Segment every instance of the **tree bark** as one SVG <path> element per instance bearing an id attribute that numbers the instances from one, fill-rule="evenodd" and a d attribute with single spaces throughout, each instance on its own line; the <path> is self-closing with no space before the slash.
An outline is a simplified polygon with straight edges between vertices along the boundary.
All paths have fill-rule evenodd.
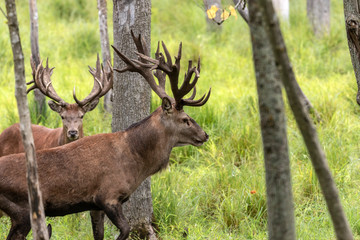
<path id="1" fill-rule="evenodd" d="M 207 14 L 204 15 L 206 15 L 207 29 L 212 32 L 217 31 L 221 31 L 222 27 L 215 22 L 221 23 L 221 10 L 218 10 L 216 13 L 216 18 L 215 16 L 214 20 L 208 18 Z M 222 8 L 221 1 L 222 0 L 203 0 L 205 11 L 205 12 L 213 6 L 213 5 L 220 9 Z"/>
<path id="2" fill-rule="evenodd" d="M 234 6 L 236 6 L 236 8 L 239 13 L 242 17 L 246 23 L 249 23 L 249 14 L 247 6 L 246 8 L 246 4 L 245 0 L 233 0 Z"/>
<path id="3" fill-rule="evenodd" d="M 330 34 L 330 0 L 307 0 L 307 15 L 314 32 L 315 35 L 319 37 L 325 34 L 327 35 Z"/>
<path id="4" fill-rule="evenodd" d="M 253 57 L 256 75 L 260 116 L 266 176 L 267 202 L 268 224 L 269 239 L 284 240 L 295 239 L 295 229 L 290 167 L 288 148 L 284 104 L 282 96 L 281 83 L 275 61 L 275 57 L 268 39 L 264 21 L 264 17 L 256 1 L 249 1 L 249 6 L 250 20 L 249 24 L 250 28 L 253 52 Z"/>
<path id="5" fill-rule="evenodd" d="M 272 0 L 273 4 L 274 7 L 276 12 L 280 17 L 283 20 L 287 22 L 288 22 L 289 18 L 289 0 Z"/>
<path id="6" fill-rule="evenodd" d="M 357 103 L 360 105 L 360 37 L 359 33 L 360 31 L 360 5 L 359 0 L 343 0 L 344 5 L 345 25 L 346 28 L 348 43 L 350 53 L 353 67 L 355 74 L 358 90 L 356 98 Z"/>
<path id="7" fill-rule="evenodd" d="M 142 78 L 140 74 L 127 72 L 120 74 L 114 70 L 114 96 L 113 109 L 112 128 L 113 132 L 124 130 L 132 124 L 141 120 L 149 115 L 150 110 L 151 90 L 146 81 Z M 133 30 L 136 35 L 141 33 L 145 41 L 148 50 L 150 49 L 151 11 L 151 0 L 131 0 L 127 1 L 113 0 L 113 18 L 114 40 L 114 46 L 127 56 L 136 58 L 135 53 L 136 49 L 129 30 Z M 150 176 L 138 188 L 131 196 L 128 202 L 124 203 L 124 214 L 128 219 L 133 232 L 135 231 L 142 237 L 146 237 L 150 239 L 156 239 L 154 231 L 151 225 L 153 212 L 150 183 Z M 118 57 L 114 57 L 114 68 L 120 69 L 126 66 Z"/>
<path id="8" fill-rule="evenodd" d="M 37 5 L 36 0 L 29 0 L 30 17 L 31 37 L 31 49 L 32 57 L 37 67 L 40 63 L 40 55 L 38 39 L 38 18 Z M 41 93 L 39 89 L 34 89 L 34 96 L 36 107 L 36 116 L 38 124 L 41 120 L 41 116 L 43 115 L 46 106 L 45 101 L 45 96 Z"/>
<path id="9" fill-rule="evenodd" d="M 110 47 L 109 40 L 108 32 L 107 19 L 107 1 L 105 0 L 97 0 L 98 13 L 99 17 L 99 22 L 100 38 L 102 57 L 103 61 L 103 65 L 106 71 L 109 72 L 109 66 L 105 63 L 108 61 L 112 62 L 111 61 Z M 104 97 L 104 109 L 109 112 L 112 112 L 112 101 L 111 103 L 112 90 L 110 90 Z"/>
<path id="10" fill-rule="evenodd" d="M 37 172 L 37 167 L 35 150 L 31 128 L 30 116 L 27 99 L 25 79 L 24 56 L 22 50 L 19 32 L 15 1 L 13 0 L 6 0 L 6 5 L 9 31 L 13 54 L 15 77 L 15 92 L 20 120 L 20 128 L 22 139 L 24 146 L 27 163 L 27 176 L 29 195 L 30 213 L 31 225 L 34 239 L 47 239 L 49 238 L 45 223 L 44 209 L 40 190 Z"/>
<path id="11" fill-rule="evenodd" d="M 287 95 L 288 100 L 295 117 L 298 126 L 301 132 L 309 154 L 327 204 L 328 209 L 334 226 L 337 239 L 353 239 L 350 227 L 343 210 L 335 183 L 331 173 L 323 150 L 321 147 L 314 124 L 312 122 L 306 109 L 306 105 L 301 97 L 299 97 L 301 90 L 298 85 L 287 54 L 286 47 L 281 32 L 278 20 L 271 2 L 271 0 L 258 0 L 260 7 L 261 5 L 261 10 L 265 16 L 267 28 L 267 34 L 272 46 L 275 56 L 276 61 Z"/>

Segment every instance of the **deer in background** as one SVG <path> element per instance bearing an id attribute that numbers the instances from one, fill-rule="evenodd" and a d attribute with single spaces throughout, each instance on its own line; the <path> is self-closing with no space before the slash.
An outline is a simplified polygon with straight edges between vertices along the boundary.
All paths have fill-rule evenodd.
<path id="1" fill-rule="evenodd" d="M 156 173 L 167 166 L 172 148 L 187 145 L 200 146 L 210 138 L 203 129 L 190 117 L 183 111 L 183 106 L 202 106 L 209 100 L 210 92 L 199 99 L 194 101 L 195 94 L 184 100 L 185 95 L 195 88 L 199 75 L 200 61 L 197 67 L 192 67 L 191 60 L 182 86 L 178 88 L 178 79 L 180 71 L 181 45 L 174 65 L 164 44 L 163 48 L 167 59 L 157 50 L 155 59 L 146 56 L 141 38 L 133 35 L 138 51 L 139 59 L 129 59 L 114 48 L 118 56 L 127 64 L 126 68 L 117 71 L 122 72 L 127 71 L 138 72 L 144 77 L 154 91 L 162 100 L 162 104 L 150 116 L 122 131 L 88 136 L 68 144 L 54 148 L 37 151 L 37 159 L 39 178 L 46 216 L 60 216 L 88 210 L 102 210 L 121 232 L 117 239 L 122 240 L 127 239 L 130 231 L 129 225 L 122 211 L 122 205 L 134 191 L 147 177 Z M 0 209 L 11 217 L 11 228 L 7 240 L 24 239 L 30 230 L 29 208 L 27 192 L 25 154 L 17 154 L 0 157 Z M 170 97 L 165 91 L 165 80 L 166 74 L 169 78 L 174 98 Z M 154 74 L 158 78 L 159 85 L 155 82 Z"/>
<path id="2" fill-rule="evenodd" d="M 113 84 L 112 68 L 110 63 L 108 61 L 110 72 L 105 72 L 100 64 L 99 57 L 98 55 L 95 69 L 89 66 L 89 72 L 94 76 L 94 85 L 89 95 L 84 100 L 78 100 L 75 93 L 75 88 L 74 86 L 73 97 L 76 103 L 72 104 L 67 103 L 63 99 L 59 97 L 52 85 L 51 77 L 54 68 L 49 68 L 47 60 L 45 69 L 41 63 L 36 67 L 31 57 L 31 61 L 33 80 L 26 84 L 33 84 L 27 91 L 27 93 L 36 88 L 40 90 L 43 94 L 51 99 L 48 103 L 49 107 L 60 115 L 62 119 L 63 127 L 59 128 L 53 129 L 38 125 L 32 125 L 33 136 L 36 150 L 39 150 L 63 145 L 83 137 L 83 118 L 86 112 L 93 110 L 97 106 L 99 99 L 103 96 L 112 88 Z M 9 127 L 2 132 L 0 136 L 0 156 L 23 152 L 24 150 L 20 134 L 20 127 L 18 123 Z"/>

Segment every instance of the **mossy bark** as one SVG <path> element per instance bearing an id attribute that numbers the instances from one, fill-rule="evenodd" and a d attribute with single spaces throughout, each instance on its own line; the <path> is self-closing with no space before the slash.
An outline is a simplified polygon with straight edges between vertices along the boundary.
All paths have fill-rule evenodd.
<path id="1" fill-rule="evenodd" d="M 20 121 L 20 128 L 22 139 L 24 146 L 27 163 L 27 177 L 30 211 L 29 215 L 31 220 L 31 225 L 34 239 L 45 240 L 49 239 L 45 221 L 44 209 L 38 179 L 35 149 L 31 127 L 30 116 L 27 99 L 25 77 L 24 55 L 22 49 L 19 31 L 19 27 L 17 17 L 15 1 L 13 0 L 6 0 L 6 5 L 9 31 L 13 55 L 15 76 L 15 93 Z"/>
<path id="2" fill-rule="evenodd" d="M 262 136 L 266 177 L 268 225 L 269 239 L 285 240 L 295 239 L 295 227 L 291 179 L 286 127 L 285 111 L 281 87 L 281 81 L 275 61 L 275 57 L 269 40 L 267 36 L 265 20 L 258 4 L 254 1 L 249 4 L 249 11 L 250 19 L 249 23 L 251 35 L 254 63 L 256 76 Z"/>
<path id="3" fill-rule="evenodd" d="M 139 121 L 148 116 L 150 112 L 151 90 L 147 83 L 140 74 L 131 72 L 119 73 L 114 70 L 114 96 L 113 109 L 112 128 L 113 132 L 124 130 L 132 124 Z M 135 52 L 136 48 L 130 33 L 130 29 L 134 31 L 135 35 L 141 34 L 144 39 L 148 49 L 150 49 L 151 11 L 151 0 L 131 0 L 127 1 L 113 0 L 113 18 L 114 40 L 114 46 L 127 56 L 132 58 L 136 58 Z M 153 213 L 150 182 L 150 176 L 138 188 L 124 205 L 124 214 L 128 219 L 133 232 L 137 232 L 142 237 L 146 237 L 152 239 L 156 238 L 151 224 L 153 219 Z M 126 66 L 118 57 L 114 57 L 114 68 L 121 69 Z"/>

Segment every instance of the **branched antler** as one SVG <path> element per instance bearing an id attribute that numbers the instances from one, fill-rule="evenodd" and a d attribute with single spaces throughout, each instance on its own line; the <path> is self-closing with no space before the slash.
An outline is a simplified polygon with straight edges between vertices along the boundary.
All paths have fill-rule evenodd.
<path id="1" fill-rule="evenodd" d="M 200 58 L 198 61 L 197 67 L 192 65 L 192 61 L 189 61 L 187 73 L 185 75 L 184 80 L 180 88 L 178 88 L 178 82 L 180 70 L 180 66 L 182 47 L 182 43 L 179 44 L 178 54 L 175 58 L 175 62 L 173 65 L 170 54 L 163 41 L 162 44 L 165 56 L 160 52 L 160 42 L 158 45 L 155 55 L 155 59 L 148 56 L 144 49 L 145 49 L 141 35 L 136 38 L 131 30 L 132 36 L 138 51 L 136 53 L 139 59 L 129 59 L 113 46 L 112 46 L 117 55 L 122 59 L 127 66 L 121 70 L 115 69 L 115 71 L 122 72 L 128 71 L 140 73 L 146 80 L 157 95 L 161 98 L 166 97 L 170 99 L 178 110 L 182 109 L 184 105 L 191 106 L 203 106 L 208 100 L 211 93 L 211 89 L 198 100 L 194 100 L 196 93 L 196 88 L 195 86 L 200 76 Z M 169 77 L 171 88 L 174 98 L 168 96 L 165 91 L 166 74 Z M 193 89 L 193 93 L 190 98 L 184 99 L 182 98 L 187 94 Z M 156 83 L 154 76 L 158 79 L 159 84 Z"/>
<path id="2" fill-rule="evenodd" d="M 46 96 L 52 99 L 57 102 L 59 103 L 57 104 L 64 106 L 66 103 L 63 99 L 59 97 L 52 85 L 51 76 L 53 72 L 54 67 L 49 69 L 48 64 L 48 58 L 46 61 L 46 67 L 44 68 L 41 61 L 39 65 L 36 67 L 32 57 L 30 57 L 30 61 L 32 69 L 33 80 L 27 83 L 27 85 L 29 85 L 33 84 L 27 91 L 27 93 L 36 88 L 37 88 Z"/>
<path id="3" fill-rule="evenodd" d="M 79 106 L 84 106 L 96 99 L 99 99 L 107 93 L 113 86 L 113 69 L 110 62 L 108 60 L 107 63 L 108 64 L 110 71 L 106 73 L 102 65 L 100 65 L 99 54 L 97 56 L 96 68 L 93 68 L 89 66 L 88 65 L 90 74 L 94 77 L 94 85 L 89 95 L 81 101 L 77 99 L 75 91 L 75 86 L 73 92 L 73 97 L 76 102 Z"/>

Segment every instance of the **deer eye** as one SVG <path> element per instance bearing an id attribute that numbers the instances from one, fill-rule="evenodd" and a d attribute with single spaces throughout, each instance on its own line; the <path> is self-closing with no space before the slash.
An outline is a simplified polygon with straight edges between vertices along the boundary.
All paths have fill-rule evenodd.
<path id="1" fill-rule="evenodd" d="M 80 118 L 83 119 L 84 115 L 81 115 Z"/>
<path id="2" fill-rule="evenodd" d="M 189 127 L 190 124 L 189 119 L 185 118 L 181 121 L 183 121 L 183 123 L 186 123 Z"/>
<path id="3" fill-rule="evenodd" d="M 60 117 L 63 119 L 65 119 L 65 117 L 63 116 Z"/>

